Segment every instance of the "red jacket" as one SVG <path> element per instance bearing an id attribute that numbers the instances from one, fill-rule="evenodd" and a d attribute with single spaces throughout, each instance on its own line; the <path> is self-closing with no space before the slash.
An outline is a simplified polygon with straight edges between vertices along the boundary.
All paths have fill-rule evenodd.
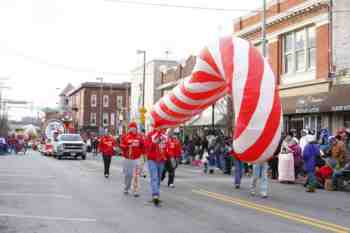
<path id="1" fill-rule="evenodd" d="M 180 141 L 176 138 L 170 138 L 167 140 L 166 147 L 166 155 L 168 159 L 173 158 L 177 158 L 181 156 L 182 151 L 182 147 Z"/>
<path id="2" fill-rule="evenodd" d="M 142 135 L 137 133 L 128 133 L 127 135 L 123 135 L 121 138 L 120 148 L 122 149 L 122 156 L 128 159 L 133 159 L 131 160 L 139 159 L 144 152 L 144 140 Z"/>
<path id="3" fill-rule="evenodd" d="M 116 140 L 111 136 L 102 136 L 99 142 L 99 150 L 102 154 L 107 156 L 111 156 L 115 155 L 115 153 L 114 149 L 116 146 Z"/>
<path id="4" fill-rule="evenodd" d="M 167 138 L 165 134 L 159 131 L 155 130 L 148 133 L 145 142 L 147 159 L 150 160 L 154 161 L 159 162 L 165 161 L 167 159 L 166 152 L 166 144 Z"/>

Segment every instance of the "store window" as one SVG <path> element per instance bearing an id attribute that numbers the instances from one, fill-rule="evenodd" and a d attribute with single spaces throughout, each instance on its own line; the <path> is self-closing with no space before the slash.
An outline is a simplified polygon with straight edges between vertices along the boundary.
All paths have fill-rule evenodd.
<path id="1" fill-rule="evenodd" d="M 103 106 L 105 107 L 109 107 L 109 96 L 108 95 L 104 95 L 103 98 Z"/>
<path id="2" fill-rule="evenodd" d="M 109 114 L 107 113 L 103 113 L 103 126 L 108 126 L 108 119 L 109 121 L 108 117 L 109 119 Z"/>
<path id="3" fill-rule="evenodd" d="M 307 129 L 314 130 L 316 134 L 317 135 L 320 131 L 322 127 L 321 115 L 311 115 L 309 116 L 305 116 L 304 119 L 304 128 Z"/>
<path id="4" fill-rule="evenodd" d="M 96 121 L 97 116 L 96 113 L 91 113 L 90 116 L 90 125 L 95 126 L 96 126 L 96 123 L 97 119 Z"/>
<path id="5" fill-rule="evenodd" d="M 110 122 L 110 123 L 113 127 L 115 124 L 115 113 L 111 113 Z"/>
<path id="6" fill-rule="evenodd" d="M 316 44 L 315 27 L 310 26 L 299 30 L 287 33 L 283 37 L 283 70 L 285 74 L 288 74 L 307 71 L 315 68 L 316 58 Z"/>
<path id="7" fill-rule="evenodd" d="M 117 109 L 121 109 L 123 105 L 123 96 L 117 96 Z"/>
<path id="8" fill-rule="evenodd" d="M 97 105 L 97 96 L 98 95 L 94 94 L 92 95 L 91 96 L 91 107 L 96 107 Z"/>

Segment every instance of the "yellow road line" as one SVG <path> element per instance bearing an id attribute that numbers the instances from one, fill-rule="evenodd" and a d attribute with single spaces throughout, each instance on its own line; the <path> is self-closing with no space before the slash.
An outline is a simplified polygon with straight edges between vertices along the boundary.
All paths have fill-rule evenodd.
<path id="1" fill-rule="evenodd" d="M 302 215 L 297 214 L 266 206 L 247 201 L 239 199 L 216 193 L 210 192 L 203 190 L 193 190 L 193 192 L 200 195 L 210 197 L 222 201 L 238 205 L 244 207 L 257 210 L 258 211 L 271 214 L 277 216 L 287 219 L 302 223 L 308 225 L 332 232 L 339 233 L 343 233 L 350 232 L 350 228 L 345 227 L 331 223 L 312 218 L 306 217 Z"/>
<path id="2" fill-rule="evenodd" d="M 337 228 L 340 228 L 345 231 L 350 232 L 350 228 L 345 227 L 335 224 L 324 221 L 317 219 L 313 218 L 290 212 L 275 208 L 247 201 L 240 199 L 235 199 L 235 200 L 252 205 L 256 206 L 256 207 L 268 209 L 272 211 L 273 211 L 289 215 L 305 219 L 306 220 L 316 222 L 320 224 L 321 224 Z M 206 192 L 213 195 L 217 195 L 234 200 L 234 198 L 217 193 L 209 192 L 210 191 L 200 190 Z"/>

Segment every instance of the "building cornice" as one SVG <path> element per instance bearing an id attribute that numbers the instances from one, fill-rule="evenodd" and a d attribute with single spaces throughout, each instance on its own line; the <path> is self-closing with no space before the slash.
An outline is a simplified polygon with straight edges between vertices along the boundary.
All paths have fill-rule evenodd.
<path id="1" fill-rule="evenodd" d="M 296 6 L 292 8 L 287 11 L 271 17 L 267 19 L 267 27 L 281 22 L 290 18 L 293 17 L 297 16 L 315 9 L 326 4 L 328 5 L 329 1 L 330 0 L 310 0 Z M 257 32 L 261 30 L 261 23 L 258 23 L 253 25 L 234 33 L 235 36 L 242 37 Z"/>

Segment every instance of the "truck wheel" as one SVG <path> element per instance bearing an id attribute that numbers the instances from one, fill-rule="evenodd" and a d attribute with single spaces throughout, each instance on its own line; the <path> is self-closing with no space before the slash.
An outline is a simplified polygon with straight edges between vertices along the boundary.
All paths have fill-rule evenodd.
<path id="1" fill-rule="evenodd" d="M 63 158 L 60 156 L 56 156 L 58 160 L 61 160 Z"/>
<path id="2" fill-rule="evenodd" d="M 85 160 L 86 159 L 86 155 L 82 155 L 82 160 Z"/>

